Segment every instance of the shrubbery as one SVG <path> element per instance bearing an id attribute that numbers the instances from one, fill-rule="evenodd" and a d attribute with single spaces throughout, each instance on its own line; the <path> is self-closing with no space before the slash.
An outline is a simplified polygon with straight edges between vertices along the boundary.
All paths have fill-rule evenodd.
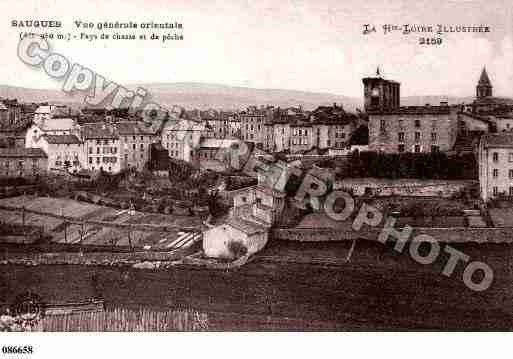
<path id="1" fill-rule="evenodd" d="M 245 255 L 247 254 L 247 250 L 246 246 L 242 243 L 238 241 L 230 241 L 227 246 L 234 258 L 240 258 Z"/>
<path id="2" fill-rule="evenodd" d="M 344 176 L 345 177 L 403 178 L 438 179 L 456 180 L 463 179 L 477 179 L 478 173 L 477 162 L 473 154 L 453 155 L 448 155 L 444 153 L 407 153 L 395 154 L 372 152 L 361 152 L 355 151 L 349 157 L 348 169 Z"/>

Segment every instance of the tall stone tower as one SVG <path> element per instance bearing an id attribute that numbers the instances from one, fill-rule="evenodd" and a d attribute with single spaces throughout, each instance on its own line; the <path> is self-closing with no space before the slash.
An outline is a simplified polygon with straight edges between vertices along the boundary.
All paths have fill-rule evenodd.
<path id="1" fill-rule="evenodd" d="M 400 83 L 395 81 L 387 80 L 383 78 L 378 67 L 374 76 L 370 77 L 366 77 L 362 79 L 364 86 L 364 108 L 366 112 L 385 112 L 400 108 Z"/>
<path id="2" fill-rule="evenodd" d="M 483 68 L 480 78 L 476 87 L 476 95 L 477 99 L 479 99 L 492 96 L 492 88 L 491 82 L 487 74 L 486 69 L 487 68 Z"/>

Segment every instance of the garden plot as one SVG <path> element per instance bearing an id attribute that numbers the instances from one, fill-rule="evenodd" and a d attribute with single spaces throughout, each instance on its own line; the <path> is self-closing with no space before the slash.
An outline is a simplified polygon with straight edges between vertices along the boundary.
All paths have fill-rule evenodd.
<path id="1" fill-rule="evenodd" d="M 146 230 L 130 230 L 126 228 L 116 228 L 88 223 L 81 224 L 73 223 L 66 225 L 63 219 L 25 212 L 25 224 L 44 226 L 45 231 L 51 235 L 53 242 L 65 244 L 77 244 L 101 246 L 129 246 L 128 232 L 130 232 L 131 246 L 152 250 L 172 250 L 186 246 L 200 239 L 201 235 L 196 235 L 182 232 L 178 229 L 165 232 Z M 123 224 L 148 224 L 197 228 L 199 232 L 204 228 L 200 217 L 196 217 L 156 214 L 136 212 L 131 216 L 127 210 L 123 210 L 81 202 L 69 199 L 42 197 L 17 197 L 13 198 L 0 199 L 0 205 L 21 208 L 24 204 L 26 209 L 48 213 L 53 215 L 71 217 L 78 221 L 102 221 Z M 4 222 L 13 223 L 22 223 L 21 211 L 9 210 L 0 210 L 0 214 Z"/>

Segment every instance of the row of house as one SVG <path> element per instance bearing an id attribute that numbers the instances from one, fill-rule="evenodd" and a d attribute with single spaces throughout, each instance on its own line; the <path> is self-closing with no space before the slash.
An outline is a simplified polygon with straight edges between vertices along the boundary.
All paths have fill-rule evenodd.
<path id="1" fill-rule="evenodd" d="M 152 127 L 141 121 L 122 121 L 114 123 L 88 123 L 79 125 L 76 120 L 69 118 L 57 118 L 39 117 L 26 132 L 25 147 L 32 149 L 40 149 L 47 155 L 47 171 L 57 171 L 78 172 L 82 170 L 97 171 L 102 170 L 113 174 L 128 168 L 142 169 L 149 160 L 150 145 L 160 140 L 158 132 Z"/>

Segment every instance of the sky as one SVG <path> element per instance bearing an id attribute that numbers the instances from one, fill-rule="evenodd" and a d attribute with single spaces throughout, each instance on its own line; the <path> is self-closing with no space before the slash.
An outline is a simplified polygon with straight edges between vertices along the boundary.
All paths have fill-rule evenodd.
<path id="1" fill-rule="evenodd" d="M 482 68 L 486 66 L 496 96 L 513 96 L 513 3 L 509 0 L 410 1 L 406 0 L 279 0 L 246 1 L 242 0 L 135 0 L 119 1 L 91 0 L 87 1 L 45 0 L 37 1 L 3 0 L 0 4 L 0 22 L 4 35 L 0 40 L 2 63 L 0 67 L 0 84 L 37 88 L 58 88 L 60 84 L 49 78 L 44 72 L 31 69 L 16 57 L 20 29 L 11 26 L 11 20 L 60 20 L 63 24 L 62 32 L 99 34 L 97 30 L 77 30 L 73 22 L 131 21 L 136 22 L 179 22 L 183 24 L 184 40 L 164 43 L 160 41 L 101 40 L 93 41 L 79 40 L 50 42 L 52 49 L 116 82 L 125 84 L 138 83 L 198 82 L 260 88 L 270 88 L 322 92 L 357 97 L 362 96 L 362 77 L 372 74 L 379 65 L 385 77 L 401 82 L 402 96 L 425 95 L 472 96 Z M 488 33 L 442 34 L 442 46 L 418 45 L 419 38 L 424 34 L 404 35 L 399 33 L 384 35 L 381 27 L 385 24 L 464 25 L 487 25 L 492 30 Z M 363 24 L 375 24 L 377 33 L 362 35 Z"/>

